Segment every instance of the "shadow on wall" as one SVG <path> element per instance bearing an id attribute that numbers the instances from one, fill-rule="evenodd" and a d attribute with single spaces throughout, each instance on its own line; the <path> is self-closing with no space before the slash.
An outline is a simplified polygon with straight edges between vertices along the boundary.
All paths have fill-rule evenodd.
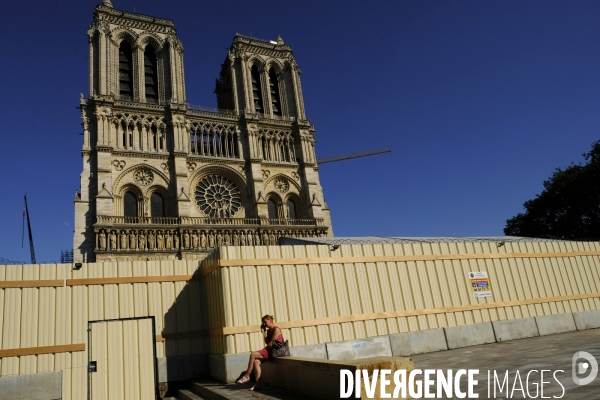
<path id="1" fill-rule="evenodd" d="M 179 293 L 168 310 L 164 315 L 164 325 L 161 333 L 157 331 L 157 335 L 162 335 L 164 341 L 165 357 L 158 357 L 158 368 L 159 382 L 174 382 L 199 377 L 205 377 L 209 376 L 208 353 L 220 352 L 215 342 L 220 341 L 220 337 L 210 338 L 210 329 L 223 326 L 218 323 L 224 319 L 223 302 L 217 282 L 217 271 L 204 278 L 201 260 L 197 269 L 193 272 L 191 280 L 187 282 L 175 282 L 176 293 Z M 217 248 L 207 255 L 208 260 L 216 259 Z M 213 262 L 209 261 L 208 266 Z"/>

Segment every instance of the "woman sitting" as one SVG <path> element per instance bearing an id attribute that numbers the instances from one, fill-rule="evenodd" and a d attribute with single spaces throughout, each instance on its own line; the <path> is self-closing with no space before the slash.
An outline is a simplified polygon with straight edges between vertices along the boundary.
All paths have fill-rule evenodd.
<path id="1" fill-rule="evenodd" d="M 271 315 L 265 315 L 262 318 L 261 332 L 262 331 L 266 346 L 262 349 L 251 353 L 247 371 L 245 373 L 236 383 L 238 384 L 242 384 L 250 380 L 250 374 L 254 371 L 256 383 L 250 390 L 259 390 L 262 388 L 259 382 L 259 380 L 261 373 L 261 363 L 267 362 L 271 358 L 270 353 L 274 340 L 283 343 L 284 339 L 280 328 L 274 325 L 274 317 Z"/>

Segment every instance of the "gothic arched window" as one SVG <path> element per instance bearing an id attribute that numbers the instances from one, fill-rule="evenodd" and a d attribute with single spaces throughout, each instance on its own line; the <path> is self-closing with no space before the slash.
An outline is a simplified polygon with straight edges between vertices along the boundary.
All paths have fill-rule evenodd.
<path id="1" fill-rule="evenodd" d="M 280 99 L 279 88 L 276 71 L 272 67 L 269 71 L 269 82 L 270 86 L 271 98 L 273 113 L 275 115 L 281 116 L 282 114 L 281 103 Z"/>
<path id="2" fill-rule="evenodd" d="M 165 208 L 164 199 L 162 195 L 158 193 L 153 193 L 151 196 L 150 200 L 151 214 L 152 217 L 164 217 L 165 215 Z"/>
<path id="3" fill-rule="evenodd" d="M 262 95 L 260 75 L 257 66 L 253 65 L 251 69 L 252 90 L 255 112 L 259 113 L 263 113 L 263 100 Z"/>
<path id="4" fill-rule="evenodd" d="M 278 219 L 277 206 L 274 200 L 273 199 L 269 199 L 267 205 L 268 203 L 268 215 L 270 219 Z"/>
<path id="5" fill-rule="evenodd" d="M 132 56 L 132 51 L 129 43 L 124 39 L 119 46 L 119 94 L 121 100 L 133 100 L 133 79 Z"/>
<path id="6" fill-rule="evenodd" d="M 158 134 L 157 129 L 155 125 L 152 125 L 151 130 L 150 128 L 151 134 L 151 149 L 154 150 L 158 150 Z"/>
<path id="7" fill-rule="evenodd" d="M 127 217 L 137 217 L 138 215 L 138 210 L 137 206 L 138 206 L 137 196 L 133 193 L 129 191 L 127 192 L 126 192 L 123 199 L 124 209 L 124 216 Z"/>
<path id="8" fill-rule="evenodd" d="M 151 45 L 147 45 L 144 52 L 144 65 L 145 87 L 145 95 L 147 103 L 153 103 L 157 104 L 159 98 L 158 94 L 157 63 L 155 51 Z"/>
<path id="9" fill-rule="evenodd" d="M 293 200 L 289 199 L 287 202 L 288 218 L 291 219 L 296 219 L 297 217 L 296 212 L 296 208 L 295 203 Z"/>
<path id="10" fill-rule="evenodd" d="M 166 147 L 164 131 L 162 128 L 157 134 L 158 139 L 157 144 L 157 150 L 165 151 Z"/>

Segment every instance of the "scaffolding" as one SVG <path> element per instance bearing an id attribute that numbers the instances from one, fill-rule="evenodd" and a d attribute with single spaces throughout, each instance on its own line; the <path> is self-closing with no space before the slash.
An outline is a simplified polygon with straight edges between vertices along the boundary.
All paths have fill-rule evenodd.
<path id="1" fill-rule="evenodd" d="M 62 251 L 61 249 L 61 254 L 60 263 L 73 263 L 73 250 L 68 250 Z"/>

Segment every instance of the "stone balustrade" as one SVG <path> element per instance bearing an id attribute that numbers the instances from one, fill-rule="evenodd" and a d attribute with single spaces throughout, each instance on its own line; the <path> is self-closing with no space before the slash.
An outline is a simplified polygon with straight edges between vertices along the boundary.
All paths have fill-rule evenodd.
<path id="1" fill-rule="evenodd" d="M 103 216 L 101 215 L 97 217 L 97 222 L 95 226 L 114 225 L 211 225 L 216 225 L 251 226 L 253 225 L 260 226 L 325 226 L 324 219 L 281 219 L 259 218 L 221 218 L 199 217 L 135 217 L 113 216 Z"/>
<path id="2" fill-rule="evenodd" d="M 322 219 L 279 219 L 257 218 L 215 218 L 193 217 L 144 217 L 98 216 L 98 223 L 94 225 L 95 239 L 95 251 L 99 254 L 118 254 L 148 252 L 171 253 L 205 251 L 220 245 L 252 246 L 259 245 L 276 245 L 281 237 L 326 237 L 328 228 Z"/>

